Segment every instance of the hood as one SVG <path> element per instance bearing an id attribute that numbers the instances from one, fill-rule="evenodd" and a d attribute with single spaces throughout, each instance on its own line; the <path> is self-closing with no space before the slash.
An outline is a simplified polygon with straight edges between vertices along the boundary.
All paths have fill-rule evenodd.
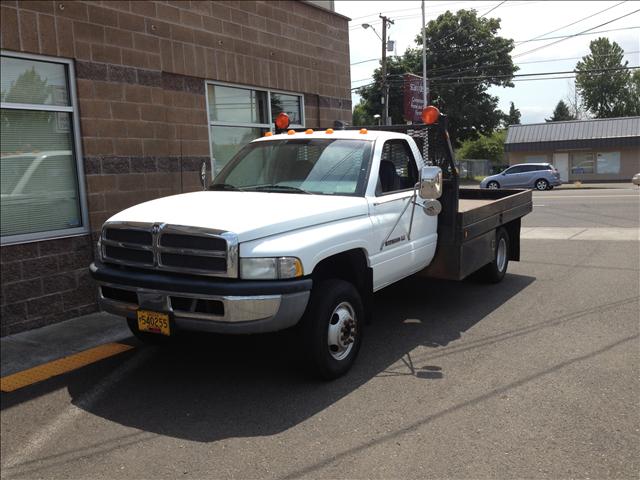
<path id="1" fill-rule="evenodd" d="M 263 192 L 203 191 L 166 197 L 136 205 L 113 216 L 107 221 L 123 221 L 157 223 L 196 227 L 229 231 L 238 235 L 240 243 L 259 238 L 319 224 L 367 214 L 368 208 L 366 200 L 360 197 L 296 194 Z"/>

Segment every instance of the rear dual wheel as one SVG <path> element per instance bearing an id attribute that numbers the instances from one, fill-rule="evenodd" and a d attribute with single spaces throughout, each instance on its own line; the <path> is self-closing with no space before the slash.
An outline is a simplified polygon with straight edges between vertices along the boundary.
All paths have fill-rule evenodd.
<path id="1" fill-rule="evenodd" d="M 495 246 L 495 253 L 493 261 L 478 271 L 479 278 L 488 283 L 499 283 L 504 277 L 508 268 L 509 256 L 509 237 L 507 232 L 504 228 L 500 228 L 496 231 Z"/>

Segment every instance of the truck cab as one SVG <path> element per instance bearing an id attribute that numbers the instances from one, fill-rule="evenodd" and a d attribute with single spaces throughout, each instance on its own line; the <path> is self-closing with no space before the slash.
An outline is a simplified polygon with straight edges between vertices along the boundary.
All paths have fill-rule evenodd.
<path id="1" fill-rule="evenodd" d="M 286 130 L 257 139 L 242 148 L 204 191 L 171 196 L 137 205 L 113 216 L 104 224 L 99 242 L 100 260 L 89 267 L 99 286 L 99 301 L 104 310 L 126 317 L 133 333 L 148 343 L 165 343 L 184 330 L 237 334 L 271 332 L 294 327 L 313 372 L 329 380 L 346 373 L 355 360 L 362 342 L 365 320 L 372 317 L 372 293 L 417 272 L 441 278 L 461 278 L 482 268 L 493 282 L 503 279 L 509 259 L 519 259 L 519 217 L 531 210 L 530 195 L 507 205 L 499 201 L 525 192 L 482 191 L 492 199 L 467 199 L 468 204 L 485 210 L 468 229 L 459 208 L 461 201 L 452 154 L 442 116 L 439 121 L 421 131 L 434 133 L 441 145 L 423 135 L 421 145 L 432 150 L 426 155 L 408 132 L 370 129 L 304 131 Z"/>

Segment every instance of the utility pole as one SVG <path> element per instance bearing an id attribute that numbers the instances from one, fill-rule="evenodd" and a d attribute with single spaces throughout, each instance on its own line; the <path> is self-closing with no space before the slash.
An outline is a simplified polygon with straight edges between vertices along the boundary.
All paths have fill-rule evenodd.
<path id="1" fill-rule="evenodd" d="M 389 85 L 387 79 L 387 60 L 386 56 L 387 40 L 387 25 L 395 23 L 387 17 L 380 14 L 379 16 L 382 20 L 382 90 L 383 94 L 382 99 L 384 106 L 384 125 L 389 125 L 389 109 L 388 105 L 389 89 Z"/>
<path id="2" fill-rule="evenodd" d="M 426 36 L 425 13 L 425 2 L 426 1 L 422 0 L 422 52 L 423 74 L 423 108 L 427 106 L 428 98 L 427 76 L 426 55 Z"/>

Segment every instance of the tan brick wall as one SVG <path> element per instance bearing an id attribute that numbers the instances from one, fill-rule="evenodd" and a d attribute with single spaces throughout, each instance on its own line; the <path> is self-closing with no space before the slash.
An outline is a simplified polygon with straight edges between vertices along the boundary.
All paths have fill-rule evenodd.
<path id="1" fill-rule="evenodd" d="M 1 1 L 0 46 L 6 50 L 74 59 L 91 236 L 2 247 L 2 335 L 52 322 L 96 309 L 95 288 L 85 269 L 92 258 L 91 247 L 103 222 L 114 213 L 140 202 L 172 194 L 199 189 L 199 170 L 203 159 L 208 162 L 210 153 L 205 90 L 205 79 L 304 93 L 306 124 L 311 127 L 330 126 L 336 120 L 351 120 L 348 21 L 343 17 L 298 1 L 167 1 Z M 52 278 L 60 278 L 62 291 L 48 291 Z M 73 254 L 74 262 L 63 260 Z"/>

